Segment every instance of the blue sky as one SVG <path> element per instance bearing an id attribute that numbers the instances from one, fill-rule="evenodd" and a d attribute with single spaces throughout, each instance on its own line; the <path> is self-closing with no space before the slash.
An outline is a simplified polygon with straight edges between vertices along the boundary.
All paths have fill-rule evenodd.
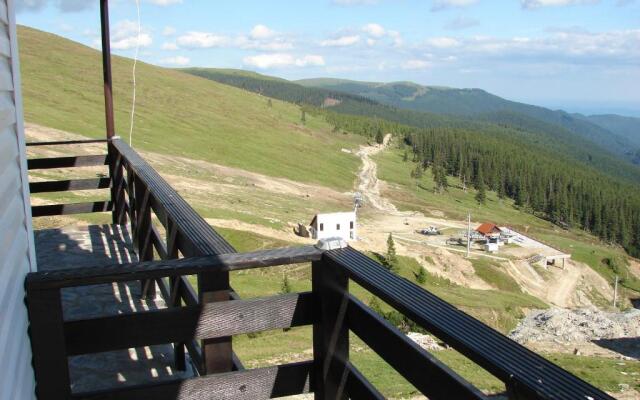
<path id="1" fill-rule="evenodd" d="M 586 113 L 615 112 L 640 116 L 640 0 L 358 0 L 272 1 L 140 0 L 142 31 L 138 37 L 136 5 L 134 0 L 111 0 L 112 45 L 116 54 L 132 56 L 138 39 L 140 44 L 140 59 L 163 66 L 191 66 L 241 68 L 292 79 L 326 76 L 362 80 L 385 81 L 409 80 L 428 85 L 481 88 L 510 99 Z M 98 0 L 17 0 L 19 23 L 55 33 L 96 48 L 99 38 Z"/>

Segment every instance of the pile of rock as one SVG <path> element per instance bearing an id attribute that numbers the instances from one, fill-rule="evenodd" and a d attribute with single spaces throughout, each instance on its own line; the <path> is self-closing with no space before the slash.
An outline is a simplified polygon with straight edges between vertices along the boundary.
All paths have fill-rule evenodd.
<path id="1" fill-rule="evenodd" d="M 437 351 L 442 350 L 446 347 L 441 346 L 437 340 L 437 339 L 430 335 L 413 332 L 409 332 L 407 335 L 410 339 L 419 345 L 419 346 L 428 351 Z"/>
<path id="2" fill-rule="evenodd" d="M 640 337 L 640 310 L 633 310 L 625 312 L 607 312 L 589 308 L 579 309 L 568 309 L 555 308 L 547 310 L 538 310 L 530 312 L 508 336 L 519 343 L 536 342 L 548 342 L 552 341 L 564 343 L 581 342 L 587 342 L 602 339 Z"/>

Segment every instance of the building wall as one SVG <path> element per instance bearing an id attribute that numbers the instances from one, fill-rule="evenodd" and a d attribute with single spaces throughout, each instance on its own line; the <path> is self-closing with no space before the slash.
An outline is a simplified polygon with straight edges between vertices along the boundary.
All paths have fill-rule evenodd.
<path id="1" fill-rule="evenodd" d="M 0 374 L 0 399 L 14 399 L 18 400 L 34 398 L 34 379 L 31 364 L 31 350 L 27 332 L 27 313 L 24 303 L 24 278 L 27 273 L 36 268 L 28 191 L 19 68 L 14 5 L 14 0 L 0 0 L 0 311 L 0 358 L 3 362 L 3 370 Z"/>
<path id="2" fill-rule="evenodd" d="M 314 239 L 320 239 L 340 237 L 341 238 L 348 241 L 357 238 L 357 229 L 356 212 L 340 212 L 342 213 L 318 214 L 315 221 L 312 232 Z M 353 229 L 350 228 L 350 223 L 353 223 Z M 340 225 L 340 229 L 338 229 L 338 225 Z"/>

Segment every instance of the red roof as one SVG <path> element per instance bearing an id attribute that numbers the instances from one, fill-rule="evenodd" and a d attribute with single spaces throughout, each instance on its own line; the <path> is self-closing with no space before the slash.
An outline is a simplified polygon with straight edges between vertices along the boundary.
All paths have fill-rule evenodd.
<path id="1" fill-rule="evenodd" d="M 500 228 L 495 224 L 491 223 L 482 223 L 477 229 L 476 227 L 476 231 L 484 235 L 489 235 L 495 233 L 501 232 Z"/>

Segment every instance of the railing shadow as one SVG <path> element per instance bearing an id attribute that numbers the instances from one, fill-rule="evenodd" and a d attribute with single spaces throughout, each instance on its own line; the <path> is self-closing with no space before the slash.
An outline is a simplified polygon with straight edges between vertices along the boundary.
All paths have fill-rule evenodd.
<path id="1" fill-rule="evenodd" d="M 98 267 L 99 266 L 137 262 L 137 258 L 128 229 L 115 225 L 92 225 L 76 229 L 48 229 L 35 232 L 36 249 L 39 271 L 49 271 L 64 268 Z M 173 347 L 169 344 L 69 357 L 69 363 L 72 391 L 91 391 L 178 378 L 193 375 L 173 371 Z M 69 321 L 156 310 L 167 307 L 161 299 L 142 300 L 140 281 L 134 281 L 66 288 L 61 291 L 64 319 Z"/>
<path id="2" fill-rule="evenodd" d="M 599 346 L 615 352 L 620 354 L 624 356 L 636 359 L 640 359 L 640 337 L 636 337 L 632 338 L 625 338 L 603 339 L 595 340 L 591 342 Z"/>

